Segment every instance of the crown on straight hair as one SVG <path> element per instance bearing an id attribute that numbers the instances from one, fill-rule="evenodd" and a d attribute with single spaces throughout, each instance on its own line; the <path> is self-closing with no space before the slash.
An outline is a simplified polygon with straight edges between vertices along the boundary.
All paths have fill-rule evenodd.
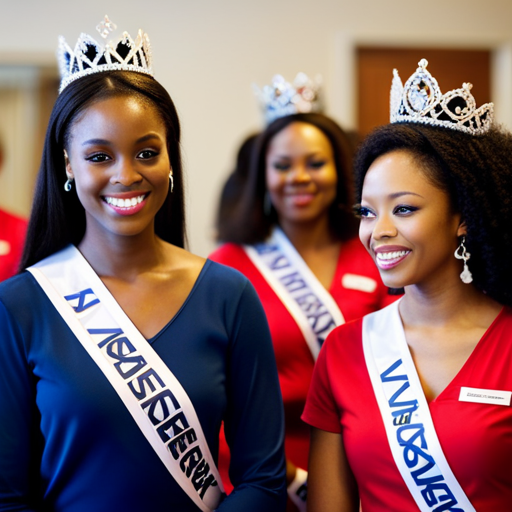
<path id="1" fill-rule="evenodd" d="M 322 107 L 319 94 L 321 83 L 321 77 L 317 76 L 314 80 L 310 79 L 305 73 L 299 72 L 295 78 L 292 85 L 288 82 L 280 75 L 274 75 L 271 85 L 266 85 L 261 90 L 258 86 L 253 85 L 254 91 L 259 100 L 266 124 L 269 124 L 276 119 L 282 117 L 299 113 L 319 112 L 322 111 Z"/>
<path id="2" fill-rule="evenodd" d="M 494 103 L 487 103 L 476 109 L 476 102 L 470 91 L 472 87 L 472 83 L 464 83 L 462 88 L 453 90 L 443 95 L 436 80 L 426 69 L 428 62 L 425 58 L 419 62 L 416 72 L 403 85 L 396 69 L 393 70 L 393 78 L 390 99 L 390 123 L 411 122 L 443 127 L 464 132 L 473 135 L 479 135 L 488 131 L 493 123 Z"/>
<path id="3" fill-rule="evenodd" d="M 97 42 L 89 35 L 82 33 L 79 38 L 73 51 L 63 37 L 59 36 L 58 61 L 61 78 L 59 93 L 71 82 L 84 76 L 95 73 L 114 70 L 122 70 L 139 72 L 153 76 L 151 49 L 149 39 L 146 33 L 139 29 L 135 42 L 127 32 L 123 32 L 122 36 L 116 41 L 110 41 L 103 46 Z M 104 20 L 96 27 L 104 39 L 118 27 L 105 16 Z"/>

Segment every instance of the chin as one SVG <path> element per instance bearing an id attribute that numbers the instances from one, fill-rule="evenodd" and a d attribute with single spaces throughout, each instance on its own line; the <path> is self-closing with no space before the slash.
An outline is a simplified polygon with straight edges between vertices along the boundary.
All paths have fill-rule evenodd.
<path id="1" fill-rule="evenodd" d="M 402 289 L 410 283 L 406 282 L 404 279 L 397 276 L 390 275 L 390 274 L 384 271 L 380 271 L 380 276 L 385 286 L 392 289 Z"/>

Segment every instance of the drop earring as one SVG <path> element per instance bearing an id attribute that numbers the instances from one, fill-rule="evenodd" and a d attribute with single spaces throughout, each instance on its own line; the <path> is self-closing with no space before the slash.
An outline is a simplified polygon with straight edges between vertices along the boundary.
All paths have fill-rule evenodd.
<path id="1" fill-rule="evenodd" d="M 73 179 L 72 177 L 68 177 L 68 178 L 64 185 L 64 190 L 67 192 L 71 191 L 72 187 Z"/>
<path id="2" fill-rule="evenodd" d="M 173 175 L 172 170 L 169 175 L 170 185 L 170 193 L 174 192 L 173 191 L 174 185 L 173 179 Z"/>
<path id="3" fill-rule="evenodd" d="M 460 275 L 462 282 L 466 284 L 470 284 L 473 280 L 473 276 L 468 267 L 467 262 L 470 259 L 471 255 L 467 250 L 464 244 L 465 242 L 465 237 L 463 236 L 459 246 L 456 250 L 454 254 L 455 258 L 463 260 L 464 266 L 462 273 Z"/>

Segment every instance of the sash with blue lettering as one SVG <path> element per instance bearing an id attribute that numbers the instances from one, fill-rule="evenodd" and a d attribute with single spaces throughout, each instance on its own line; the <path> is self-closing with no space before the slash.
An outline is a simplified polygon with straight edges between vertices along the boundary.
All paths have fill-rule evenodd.
<path id="1" fill-rule="evenodd" d="M 267 282 L 285 306 L 297 324 L 305 339 L 315 360 L 326 337 L 335 327 L 345 323 L 344 317 L 333 298 L 318 280 L 280 228 L 276 227 L 267 241 L 253 246 L 244 246 L 245 252 Z"/>
<path id="2" fill-rule="evenodd" d="M 28 269 L 32 274 L 79 341 L 107 378 L 131 414 L 140 429 L 174 479 L 201 510 L 210 512 L 216 509 L 224 492 L 223 486 L 192 402 L 179 382 L 147 341 L 136 328 L 75 246 L 69 246 Z"/>
<path id="3" fill-rule="evenodd" d="M 366 364 L 385 427 L 388 440 L 394 460 L 406 484 L 421 512 L 476 512 L 454 475 L 442 450 L 419 378 L 407 344 L 403 327 L 399 314 L 398 307 L 399 300 L 381 310 L 366 316 L 363 320 L 363 347 Z"/>

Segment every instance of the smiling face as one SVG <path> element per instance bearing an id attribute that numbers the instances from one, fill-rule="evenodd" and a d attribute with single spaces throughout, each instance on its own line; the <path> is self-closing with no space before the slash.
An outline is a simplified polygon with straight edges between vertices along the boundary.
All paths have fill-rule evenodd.
<path id="1" fill-rule="evenodd" d="M 369 168 L 364 179 L 361 204 L 360 238 L 379 268 L 383 281 L 388 287 L 399 288 L 410 285 L 422 285 L 436 280 L 442 287 L 455 279 L 460 282 L 459 275 L 462 269 L 460 262 L 454 258 L 453 254 L 459 243 L 458 237 L 465 234 L 465 228 L 461 221 L 460 215 L 452 210 L 447 193 L 434 185 L 427 177 L 421 163 L 409 152 L 401 149 L 383 155 L 376 159 Z"/>
<path id="2" fill-rule="evenodd" d="M 169 187 L 170 162 L 167 149 L 166 130 L 163 122 L 153 106 L 134 96 L 120 96 L 97 101 L 88 107 L 71 125 L 66 150 L 66 174 L 74 179 L 77 193 L 86 215 L 86 237 L 97 235 L 113 235 L 130 236 L 154 230 L 154 217 L 166 199 Z"/>
<path id="3" fill-rule="evenodd" d="M 276 210 L 280 224 L 312 222 L 322 218 L 327 219 L 329 207 L 336 198 L 337 175 L 332 147 L 330 142 L 326 135 L 314 125 L 303 122 L 293 122 L 276 134 L 272 139 L 269 144 L 266 156 L 266 183 L 272 204 Z"/>

